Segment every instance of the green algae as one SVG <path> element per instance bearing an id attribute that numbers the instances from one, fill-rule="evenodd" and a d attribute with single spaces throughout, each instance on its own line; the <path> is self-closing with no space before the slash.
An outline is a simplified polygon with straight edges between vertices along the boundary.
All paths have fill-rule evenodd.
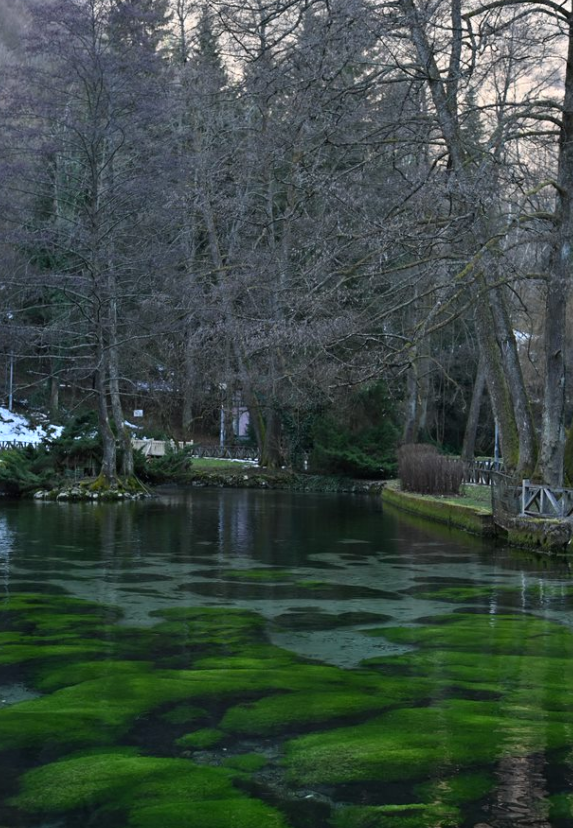
<path id="1" fill-rule="evenodd" d="M 51 694 L 0 710 L 0 749 L 38 748 L 61 752 L 118 743 L 140 719 L 177 725 L 216 724 L 182 736 L 175 742 L 180 749 L 201 750 L 225 742 L 234 750 L 233 737 L 257 737 L 320 729 L 330 722 L 339 726 L 327 732 L 311 732 L 287 742 L 284 764 L 288 782 L 305 785 L 412 783 L 411 804 L 335 808 L 332 828 L 448 828 L 462 823 L 457 808 L 487 796 L 495 782 L 484 770 L 505 757 L 517 757 L 568 747 L 573 703 L 563 691 L 573 681 L 573 636 L 570 629 L 534 616 L 454 614 L 419 625 L 364 631 L 413 648 L 402 655 L 371 660 L 369 668 L 351 671 L 307 662 L 266 641 L 263 618 L 243 610 L 186 609 L 154 613 L 160 620 L 154 627 L 140 631 L 121 627 L 112 641 L 94 639 L 75 638 L 65 618 L 71 608 L 63 606 L 61 628 L 68 654 L 64 665 L 42 657 L 33 675 L 36 687 Z M 125 825 L 217 828 L 286 825 L 281 813 L 247 796 L 232 784 L 264 767 L 268 760 L 257 754 L 232 755 L 220 768 L 199 767 L 228 774 L 202 778 L 190 760 L 168 760 L 104 747 L 101 753 L 68 758 L 25 775 L 14 805 L 25 811 L 62 812 L 88 807 L 119 814 Z M 33 647 L 46 652 L 57 645 L 50 625 L 26 625 L 24 610 L 7 618 L 17 631 L 8 632 L 1 652 L 25 646 L 23 634 L 31 628 Z M 39 789 L 68 784 L 69 799 L 58 804 Z M 110 629 L 105 613 L 93 628 L 95 636 L 108 636 Z M 113 757 L 109 779 L 98 768 L 102 756 Z M 165 661 L 180 652 L 182 668 L 165 670 Z M 133 646 L 141 661 L 121 658 Z M 195 800 L 189 774 L 203 789 Z M 182 761 L 186 767 L 155 765 L 145 763 Z M 182 733 L 166 728 L 169 740 Z M 478 695 L 487 692 L 497 700 L 486 701 Z M 33 777 L 51 767 L 53 775 Z M 461 698 L 470 689 L 477 697 Z M 90 772 L 97 788 L 89 789 Z"/>
<path id="2" fill-rule="evenodd" d="M 27 640 L 26 636 L 22 633 L 16 632 L 0 632 L 0 646 L 2 647 L 6 645 L 19 644 L 25 643 Z"/>
<path id="3" fill-rule="evenodd" d="M 120 737 L 128 731 L 136 718 L 162 706 L 196 698 L 207 699 L 234 697 L 241 693 L 263 693 L 282 684 L 281 678 L 271 673 L 266 675 L 258 671 L 242 671 L 231 676 L 225 671 L 170 671 L 150 670 L 147 664 L 133 661 L 125 670 L 118 669 L 109 676 L 86 681 L 63 688 L 43 697 L 0 711 L 0 749 L 47 745 L 65 747 L 106 744 Z"/>
<path id="4" fill-rule="evenodd" d="M 69 685 L 50 694 L 0 711 L 0 749 L 35 747 L 48 744 L 53 748 L 68 748 L 93 745 L 108 744 L 127 733 L 137 718 L 159 708 L 184 702 L 218 702 L 237 699 L 242 696 L 259 697 L 278 691 L 295 691 L 318 685 L 326 689 L 343 684 L 345 673 L 336 668 L 302 664 L 294 671 L 291 664 L 270 670 L 266 664 L 256 669 L 233 669 L 166 670 L 150 669 L 147 662 L 129 662 L 122 668 L 121 662 L 108 674 Z M 85 666 L 88 675 L 99 668 L 96 664 Z M 57 670 L 55 682 L 62 681 L 62 670 Z M 49 674 L 43 682 L 51 683 Z M 75 672 L 71 666 L 70 677 Z"/>
<path id="5" fill-rule="evenodd" d="M 422 599 L 444 601 L 450 603 L 472 603 L 488 601 L 494 598 L 499 599 L 520 597 L 522 591 L 517 587 L 492 585 L 452 586 L 447 586 L 436 589 L 431 589 L 423 588 L 414 590 L 416 597 Z"/>
<path id="6" fill-rule="evenodd" d="M 335 828 L 458 828 L 461 820 L 461 814 L 457 808 L 441 804 L 410 803 L 412 804 L 372 806 L 352 806 L 340 809 L 336 812 L 331 824 Z"/>
<path id="7" fill-rule="evenodd" d="M 226 734 L 221 731 L 214 728 L 204 728 L 199 730 L 186 734 L 175 741 L 176 745 L 181 748 L 186 749 L 207 749 L 215 746 L 219 744 L 226 738 Z"/>
<path id="8" fill-rule="evenodd" d="M 28 772 L 22 779 L 20 792 L 9 804 L 31 813 L 62 813 L 88 808 L 100 808 L 102 813 L 127 813 L 127 825 L 143 828 L 154 826 L 182 828 L 192 824 L 204 828 L 221 828 L 231 825 L 241 828 L 258 828 L 261 824 L 275 828 L 286 828 L 286 824 L 280 813 L 259 801 L 248 797 L 232 785 L 236 772 L 223 768 L 209 768 L 184 760 L 139 756 L 135 750 L 113 750 L 68 758 Z"/>
<path id="9" fill-rule="evenodd" d="M 40 636 L 69 631 L 81 635 L 93 630 L 97 631 L 101 624 L 110 624 L 120 619 L 123 613 L 117 608 L 67 596 L 32 593 L 22 593 L 0 602 L 0 623 L 3 629 L 21 630 L 30 635 Z"/>
<path id="10" fill-rule="evenodd" d="M 34 685 L 43 692 L 49 692 L 85 682 L 100 679 L 109 679 L 117 676 L 122 677 L 132 675 L 141 675 L 153 669 L 153 663 L 133 660 L 114 660 L 106 659 L 87 661 L 80 661 L 60 667 L 45 668 L 35 675 Z"/>
<path id="11" fill-rule="evenodd" d="M 264 569 L 231 569 L 225 570 L 219 575 L 224 579 L 228 578 L 248 581 L 291 581 L 294 577 L 293 573 L 287 570 L 274 569 L 269 567 Z"/>
<path id="12" fill-rule="evenodd" d="M 407 684 L 411 681 L 431 678 L 437 701 L 429 707 L 396 710 L 362 725 L 299 737 L 287 745 L 286 764 L 291 780 L 298 784 L 332 784 L 386 780 L 422 779 L 439 769 L 444 775 L 456 769 L 490 765 L 505 756 L 521 756 L 567 746 L 573 704 L 563 690 L 573 680 L 573 664 L 570 656 L 573 640 L 570 630 L 557 624 L 530 616 L 480 616 L 471 614 L 442 617 L 433 625 L 381 629 L 374 632 L 396 642 L 420 648 L 402 655 L 368 661 L 393 671 L 389 674 Z M 443 800 L 453 805 L 486 795 L 490 783 L 484 780 L 472 794 L 475 779 L 466 784 L 462 776 L 459 783 L 448 782 L 455 795 Z M 494 702 L 458 698 L 438 699 L 457 690 L 488 691 L 499 698 Z"/>
<path id="13" fill-rule="evenodd" d="M 221 609 L 202 608 L 200 609 L 175 609 L 152 612 L 152 616 L 165 619 L 152 628 L 152 634 L 168 644 L 170 649 L 184 647 L 189 653 L 214 655 L 218 653 L 229 655 L 240 653 L 246 645 L 266 642 L 264 631 L 265 622 L 261 617 L 250 611 L 235 609 Z"/>
<path id="14" fill-rule="evenodd" d="M 42 676 L 61 666 L 107 658 L 116 655 L 116 646 L 110 634 L 116 628 L 111 624 L 121 618 L 121 612 L 115 608 L 65 596 L 40 594 L 22 594 L 13 596 L 0 603 L 0 624 L 5 632 L 1 633 L 0 666 L 26 665 L 33 678 L 33 683 L 42 684 Z"/>
<path id="15" fill-rule="evenodd" d="M 568 743 L 569 722 L 549 717 L 540 720 L 536 706 L 523 707 L 459 699 L 452 699 L 431 707 L 396 710 L 361 725 L 337 729 L 324 733 L 306 735 L 293 740 L 287 746 L 286 763 L 290 780 L 298 784 L 334 784 L 383 780 L 391 781 L 424 779 L 437 770 L 446 774 L 460 768 L 490 765 L 506 755 L 523 756 L 533 752 L 562 747 Z"/>
<path id="16" fill-rule="evenodd" d="M 550 804 L 550 818 L 553 824 L 554 820 L 564 824 L 565 825 L 570 825 L 573 817 L 573 795 L 566 793 L 562 793 L 551 796 L 549 800 Z"/>
<path id="17" fill-rule="evenodd" d="M 80 658 L 109 653 L 110 646 L 104 642 L 88 641 L 76 642 L 68 644 L 45 644 L 41 646 L 33 643 L 27 644 L 13 644 L 2 648 L 0 652 L 0 665 L 13 665 L 36 661 L 44 661 L 53 659 L 64 660 Z"/>
<path id="18" fill-rule="evenodd" d="M 553 622 L 532 616 L 506 614 L 492 615 L 460 614 L 440 618 L 438 623 L 405 627 L 388 627 L 377 630 L 364 630 L 365 635 L 383 637 L 391 642 L 429 648 L 464 650 L 470 652 L 486 652 L 490 654 L 514 654 L 519 656 L 538 655 L 550 658 L 573 653 L 573 636 L 568 628 Z"/>
<path id="19" fill-rule="evenodd" d="M 441 779 L 433 779 L 415 786 L 414 791 L 423 802 L 442 802 L 449 805 L 461 805 L 467 802 L 473 802 L 484 798 L 493 790 L 497 782 L 493 775 L 485 772 L 467 774 L 459 774 Z"/>
<path id="20" fill-rule="evenodd" d="M 311 579 L 295 581 L 295 585 L 299 591 L 299 595 L 306 593 L 310 593 L 313 597 L 323 600 L 334 600 L 339 601 L 357 599 L 379 599 L 400 600 L 401 596 L 395 593 L 386 591 L 378 588 L 339 582 L 335 583 L 331 582 Z M 296 593 L 293 597 L 297 597 Z"/>
<path id="21" fill-rule="evenodd" d="M 126 789 L 129 784 L 145 782 L 168 767 L 171 771 L 171 760 L 139 757 L 136 751 L 131 749 L 122 749 L 76 758 L 67 759 L 38 768 L 27 773 L 22 780 L 20 793 L 12 799 L 11 804 L 27 811 L 38 812 L 61 812 L 96 805 Z"/>
<path id="22" fill-rule="evenodd" d="M 245 754 L 239 754 L 225 758 L 222 762 L 222 766 L 232 768 L 248 774 L 253 774 L 260 770 L 268 764 L 268 760 L 259 754 L 255 753 L 247 753 Z"/>
<path id="23" fill-rule="evenodd" d="M 233 670 L 265 670 L 282 668 L 299 663 L 299 659 L 295 654 L 272 645 L 252 645 L 248 644 L 240 649 L 240 655 L 222 656 L 208 656 L 195 659 L 193 665 L 196 669 Z"/>
<path id="24" fill-rule="evenodd" d="M 276 616 L 273 620 L 275 625 L 286 629 L 319 630 L 333 629 L 364 624 L 380 624 L 390 620 L 391 616 L 380 613 L 358 612 L 348 612 L 337 614 L 326 613 L 319 611 L 293 611 Z"/>
<path id="25" fill-rule="evenodd" d="M 188 724 L 197 720 L 203 718 L 207 715 L 207 711 L 203 708 L 192 705 L 184 704 L 180 704 L 160 714 L 160 718 L 170 724 L 176 725 L 181 724 Z"/>
<path id="26" fill-rule="evenodd" d="M 255 799 L 232 799 L 209 802 L 196 802 L 176 801 L 153 806 L 140 806 L 133 809 L 127 825 L 139 828 L 187 828 L 191 825 L 195 828 L 262 828 L 288 828 L 286 821 L 278 811 Z"/>
<path id="27" fill-rule="evenodd" d="M 312 725 L 317 725 L 343 718 L 361 717 L 378 712 L 398 704 L 411 703 L 427 696 L 430 689 L 428 682 L 414 679 L 407 683 L 391 678 L 380 679 L 348 673 L 342 687 L 335 687 L 319 683 L 306 692 L 296 692 L 266 697 L 258 701 L 235 706 L 227 711 L 220 724 L 222 728 L 234 733 L 265 735 L 275 734 Z"/>

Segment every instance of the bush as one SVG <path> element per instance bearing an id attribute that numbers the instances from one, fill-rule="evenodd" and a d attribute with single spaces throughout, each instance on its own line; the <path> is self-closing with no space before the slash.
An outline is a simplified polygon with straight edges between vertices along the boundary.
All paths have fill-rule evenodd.
<path id="1" fill-rule="evenodd" d="M 350 399 L 346 410 L 331 411 L 316 417 L 312 431 L 313 447 L 310 458 L 311 470 L 323 474 L 343 475 L 360 478 L 388 478 L 396 475 L 396 448 L 399 432 L 394 409 L 384 384 L 380 382 L 354 394 Z"/>
<path id="2" fill-rule="evenodd" d="M 97 411 L 86 411 L 72 417 L 64 427 L 60 436 L 49 443 L 49 451 L 51 460 L 57 471 L 61 473 L 67 468 L 73 466 L 91 468 L 100 468 L 103 454 L 101 438 L 99 433 Z"/>
<path id="3" fill-rule="evenodd" d="M 0 454 L 0 485 L 7 494 L 15 496 L 29 492 L 39 488 L 48 487 L 53 479 L 53 472 L 42 468 L 42 455 L 41 451 L 33 447 L 22 449 L 13 449 L 5 451 Z"/>
<path id="4" fill-rule="evenodd" d="M 437 495 L 458 495 L 465 477 L 465 464 L 460 460 L 440 455 L 435 447 L 427 444 L 405 444 L 398 450 L 398 473 L 403 490 L 424 494 Z"/>
<path id="5" fill-rule="evenodd" d="M 194 447 L 189 446 L 182 449 L 174 448 L 167 444 L 165 456 L 147 459 L 141 451 L 134 451 L 134 461 L 135 473 L 138 478 L 151 485 L 157 485 L 168 482 L 175 483 L 184 483 L 189 482 L 191 478 L 190 474 L 192 463 L 191 455 Z"/>

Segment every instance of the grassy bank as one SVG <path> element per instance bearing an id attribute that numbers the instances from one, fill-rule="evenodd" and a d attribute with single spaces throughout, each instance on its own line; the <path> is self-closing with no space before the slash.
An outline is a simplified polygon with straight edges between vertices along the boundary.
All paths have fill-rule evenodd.
<path id="1" fill-rule="evenodd" d="M 383 502 L 391 504 L 396 507 L 428 519 L 459 528 L 471 533 L 483 536 L 492 536 L 496 533 L 491 506 L 491 493 L 489 487 L 484 487 L 469 485 L 464 486 L 461 496 L 439 497 L 400 491 L 399 481 L 389 481 L 382 492 Z"/>

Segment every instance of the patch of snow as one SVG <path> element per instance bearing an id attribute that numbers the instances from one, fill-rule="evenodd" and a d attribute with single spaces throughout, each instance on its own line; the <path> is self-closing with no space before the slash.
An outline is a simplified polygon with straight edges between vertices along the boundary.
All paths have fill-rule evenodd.
<path id="1" fill-rule="evenodd" d="M 62 431 L 62 427 L 46 423 L 35 426 L 31 425 L 27 418 L 14 412 L 10 412 L 7 408 L 0 407 L 0 441 L 10 441 L 35 445 L 40 444 L 43 440 L 58 437 Z"/>
<path id="2" fill-rule="evenodd" d="M 247 459 L 231 458 L 211 457 L 205 456 L 201 458 L 194 458 L 197 459 L 222 460 L 225 462 L 232 462 L 239 463 L 245 465 L 253 465 L 258 466 L 258 460 Z"/>

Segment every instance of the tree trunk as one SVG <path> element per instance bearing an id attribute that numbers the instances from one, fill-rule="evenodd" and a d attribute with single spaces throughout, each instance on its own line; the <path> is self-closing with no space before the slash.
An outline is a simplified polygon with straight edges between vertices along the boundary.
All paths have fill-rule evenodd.
<path id="1" fill-rule="evenodd" d="M 124 478 L 128 479 L 133 477 L 134 471 L 133 448 L 129 431 L 125 424 L 125 419 L 121 400 L 120 387 L 119 357 L 117 339 L 117 288 L 113 272 L 109 270 L 108 281 L 110 293 L 109 324 L 108 368 L 109 376 L 109 388 L 112 414 L 122 451 L 121 473 Z"/>
<path id="2" fill-rule="evenodd" d="M 114 346 L 109 349 L 108 357 L 109 365 L 109 375 L 110 397 L 113 419 L 115 423 L 119 441 L 122 448 L 121 472 L 123 477 L 127 479 L 133 476 L 134 472 L 133 450 L 129 431 L 125 425 L 125 419 L 120 395 L 118 361 L 117 348 Z"/>
<path id="3" fill-rule="evenodd" d="M 182 428 L 185 438 L 191 437 L 194 414 L 193 403 L 194 405 L 195 375 L 195 353 L 193 344 L 189 341 L 189 337 L 186 335 L 185 342 L 184 374 L 183 381 L 183 397 L 182 420 Z"/>
<path id="4" fill-rule="evenodd" d="M 107 401 L 106 378 L 106 364 L 103 345 L 100 335 L 98 342 L 98 367 L 96 373 L 96 385 L 98 408 L 99 431 L 102 439 L 103 451 L 101 474 L 110 487 L 117 488 L 117 463 L 115 438 L 110 424 Z"/>
<path id="5" fill-rule="evenodd" d="M 260 460 L 260 465 L 272 469 L 280 468 L 283 463 L 283 456 L 280 443 L 281 431 L 281 425 L 280 418 L 277 411 L 271 407 L 267 414 L 265 421 L 266 427 L 262 452 Z"/>
<path id="6" fill-rule="evenodd" d="M 461 453 L 461 459 L 468 462 L 473 460 L 475 455 L 475 445 L 481 405 L 486 384 L 484 360 L 480 357 L 478 364 L 466 425 Z"/>
<path id="7" fill-rule="evenodd" d="M 557 185 L 557 203 L 554 235 L 549 263 L 545 311 L 545 378 L 541 436 L 541 445 L 539 471 L 544 483 L 561 487 L 563 481 L 565 434 L 564 419 L 565 413 L 566 373 L 565 355 L 566 345 L 566 314 L 572 263 L 573 213 L 573 18 L 570 18 L 568 48 L 565 81 L 565 91 L 560 133 Z"/>
<path id="8" fill-rule="evenodd" d="M 417 442 L 418 436 L 419 393 L 418 384 L 418 374 L 417 365 L 414 360 L 409 367 L 406 380 L 406 402 L 404 414 L 405 420 L 402 436 L 402 442 L 406 444 Z"/>
<path id="9" fill-rule="evenodd" d="M 412 351 L 412 361 L 407 373 L 406 386 L 406 397 L 405 420 L 402 437 L 403 443 L 415 443 L 419 441 L 421 434 L 426 430 L 431 370 L 428 356 L 429 352 L 429 343 L 428 338 L 424 338 Z"/>
<path id="10" fill-rule="evenodd" d="M 52 422 L 56 422 L 59 417 L 59 379 L 55 371 L 53 360 L 51 368 L 52 372 L 49 381 L 49 409 Z"/>
<path id="11" fill-rule="evenodd" d="M 494 417 L 499 427 L 501 450 L 505 466 L 509 471 L 517 468 L 520 454 L 519 437 L 510 393 L 508 387 L 489 304 L 477 296 L 475 320 L 481 357 L 483 361 L 485 377 L 492 406 Z"/>
<path id="12" fill-rule="evenodd" d="M 533 473 L 537 460 L 537 442 L 531 409 L 523 377 L 515 336 L 501 287 L 495 287 L 490 290 L 488 296 L 491 308 L 507 386 L 511 397 L 519 444 L 517 462 L 517 471 L 524 477 L 528 477 Z M 486 266 L 493 257 L 486 256 Z"/>
<path id="13" fill-rule="evenodd" d="M 534 442 L 531 419 L 527 416 L 528 406 L 522 402 L 527 398 L 518 361 L 514 361 L 512 341 L 513 335 L 501 292 L 492 285 L 486 269 L 474 280 L 472 289 L 476 307 L 475 323 L 494 415 L 499 425 L 501 446 L 506 467 L 512 469 L 529 466 Z M 421 67 L 425 74 L 449 157 L 453 192 L 455 187 L 459 194 L 456 205 L 461 215 L 475 215 L 480 206 L 458 122 L 456 97 L 451 90 L 452 77 L 443 78 L 427 32 L 414 0 L 401 0 Z M 492 257 L 487 256 L 490 239 L 484 216 L 478 214 L 473 227 L 477 247 L 482 261 L 487 258 L 486 268 L 494 263 Z M 456 71 L 456 60 L 453 51 L 450 75 Z M 456 29 L 454 36 L 455 49 L 460 34 Z M 511 362 L 506 366 L 504 359 L 509 356 Z"/>

